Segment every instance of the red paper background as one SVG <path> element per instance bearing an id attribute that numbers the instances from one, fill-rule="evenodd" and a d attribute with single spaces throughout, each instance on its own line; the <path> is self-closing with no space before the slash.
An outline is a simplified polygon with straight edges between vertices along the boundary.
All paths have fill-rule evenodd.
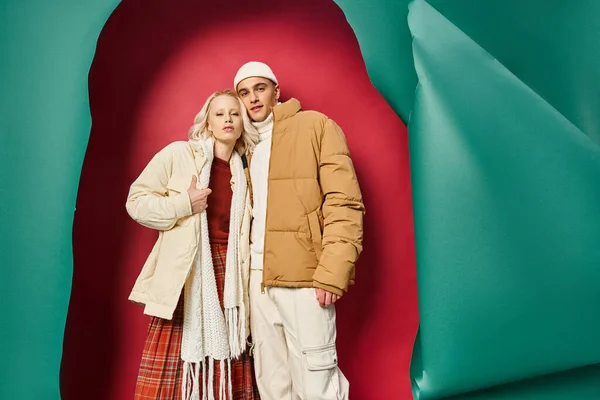
<path id="1" fill-rule="evenodd" d="M 81 178 L 74 228 L 74 280 L 66 331 L 61 383 L 63 400 L 131 400 L 149 317 L 142 316 L 142 308 L 127 301 L 129 291 L 156 238 L 156 233 L 135 224 L 126 214 L 124 206 L 129 185 L 156 152 L 171 141 L 187 139 L 187 130 L 209 93 L 231 86 L 236 69 L 246 61 L 257 60 L 269 63 L 280 81 L 283 100 L 296 96 L 305 108 L 320 110 L 338 122 L 346 134 L 366 203 L 364 252 L 357 266 L 357 283 L 338 304 L 338 339 L 340 366 L 350 381 L 353 400 L 411 399 L 408 369 L 412 345 L 418 322 L 412 213 L 406 128 L 369 81 L 356 38 L 342 12 L 332 0 L 265 1 L 230 0 L 221 4 L 196 0 L 125 0 L 110 17 L 101 35 L 90 75 L 90 100 L 93 126 Z"/>

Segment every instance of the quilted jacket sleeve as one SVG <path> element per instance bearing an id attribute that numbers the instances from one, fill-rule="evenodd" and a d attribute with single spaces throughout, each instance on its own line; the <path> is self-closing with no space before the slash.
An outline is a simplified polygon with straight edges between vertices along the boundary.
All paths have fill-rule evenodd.
<path id="1" fill-rule="evenodd" d="M 365 211 L 359 186 L 344 134 L 339 126 L 332 119 L 327 119 L 324 126 L 321 142 L 319 174 L 321 187 L 324 197 L 324 202 L 322 207 L 323 217 L 322 251 L 319 264 L 313 276 L 314 286 L 341 295 L 348 289 L 348 285 L 353 282 L 355 264 L 362 250 L 363 230 L 363 216 Z"/>
<path id="2" fill-rule="evenodd" d="M 153 158 L 130 187 L 126 205 L 127 212 L 134 220 L 142 225 L 153 229 L 165 231 L 173 228 L 178 219 L 192 215 L 191 203 L 186 190 L 174 196 L 169 197 L 167 187 L 171 174 L 173 159 L 172 147 L 168 146 L 157 154 Z"/>

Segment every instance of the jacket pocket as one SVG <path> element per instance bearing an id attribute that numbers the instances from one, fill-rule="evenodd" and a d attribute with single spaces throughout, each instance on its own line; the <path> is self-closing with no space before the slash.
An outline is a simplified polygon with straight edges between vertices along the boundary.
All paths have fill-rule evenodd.
<path id="1" fill-rule="evenodd" d="M 308 214 L 309 229 L 310 231 L 314 251 L 318 260 L 320 259 L 322 251 L 322 234 L 321 225 L 318 213 L 319 212 L 315 211 Z"/>
<path id="2" fill-rule="evenodd" d="M 189 178 L 185 178 L 178 176 L 172 176 L 169 180 L 167 184 L 167 188 L 170 196 L 172 195 L 176 195 L 180 193 L 186 192 L 189 187 L 191 183 L 191 175 Z"/>
<path id="3" fill-rule="evenodd" d="M 337 367 L 337 353 L 335 343 L 327 345 L 313 348 L 306 348 L 302 350 L 305 360 L 306 366 L 309 371 L 319 371 L 328 370 Z"/>
<path id="4" fill-rule="evenodd" d="M 168 196 L 171 197 L 177 196 L 182 193 L 186 193 L 190 185 L 191 181 L 191 176 L 188 178 L 183 178 L 179 176 L 172 176 L 169 180 L 167 184 Z M 190 223 L 193 218 L 193 215 L 181 218 L 176 222 L 176 226 L 186 226 Z"/>

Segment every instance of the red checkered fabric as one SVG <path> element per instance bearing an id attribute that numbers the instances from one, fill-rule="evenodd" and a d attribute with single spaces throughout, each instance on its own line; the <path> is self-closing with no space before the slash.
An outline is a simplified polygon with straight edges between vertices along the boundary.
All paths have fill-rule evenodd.
<path id="1" fill-rule="evenodd" d="M 135 400 L 181 400 L 181 386 L 183 374 L 183 362 L 180 355 L 183 324 L 183 301 L 180 299 L 172 320 L 168 320 L 153 317 L 149 326 L 136 386 Z M 227 400 L 261 400 L 255 383 L 252 359 L 245 353 L 239 360 L 232 360 L 231 365 L 233 397 L 231 399 L 228 393 Z M 225 275 L 225 263 L 227 248 L 226 244 L 212 243 L 211 247 L 219 297 L 222 307 Z M 214 382 L 215 398 L 218 398 L 219 391 L 220 371 L 219 364 L 215 361 L 214 376 Z"/>

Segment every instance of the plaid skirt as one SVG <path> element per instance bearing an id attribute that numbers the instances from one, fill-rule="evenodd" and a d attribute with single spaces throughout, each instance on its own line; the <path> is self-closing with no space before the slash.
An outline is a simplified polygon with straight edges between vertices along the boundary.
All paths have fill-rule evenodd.
<path id="1" fill-rule="evenodd" d="M 182 400 L 182 392 L 183 362 L 181 358 L 181 345 L 183 326 L 183 302 L 181 298 L 171 321 L 155 317 L 153 317 L 150 323 L 143 351 L 141 363 L 136 385 L 135 400 Z M 232 386 L 232 397 L 227 396 L 227 400 L 259 400 L 260 398 L 255 381 L 251 356 L 246 353 L 237 360 L 232 359 L 231 364 Z M 227 244 L 212 243 L 211 248 L 219 298 L 222 306 L 225 275 L 225 264 L 227 249 Z M 215 399 L 219 399 L 220 367 L 216 360 L 214 370 L 214 393 Z"/>

